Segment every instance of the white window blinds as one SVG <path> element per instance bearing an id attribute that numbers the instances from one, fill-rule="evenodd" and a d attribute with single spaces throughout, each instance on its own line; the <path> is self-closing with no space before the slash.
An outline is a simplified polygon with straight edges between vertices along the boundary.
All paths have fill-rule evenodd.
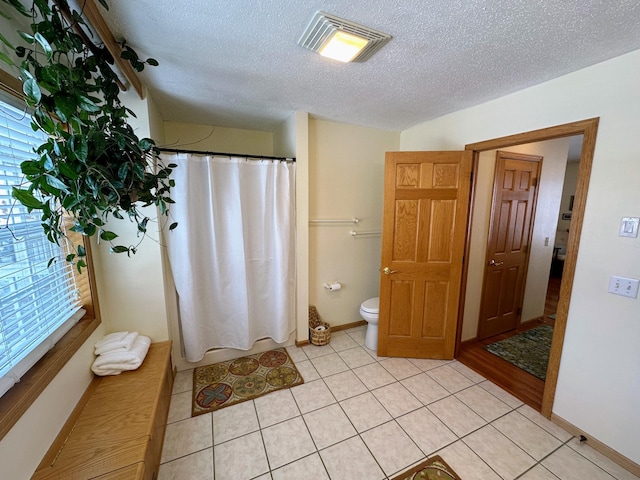
<path id="1" fill-rule="evenodd" d="M 33 149 L 42 143 L 43 134 L 32 130 L 30 116 L 0 99 L 0 396 L 15 384 L 81 317 L 84 312 L 80 309 L 72 268 L 65 260 L 66 254 L 62 248 L 49 242 L 43 232 L 38 211 L 29 212 L 11 196 L 12 186 L 24 183 L 20 167 L 21 162 L 38 158 Z M 59 259 L 47 269 L 48 261 L 54 257 Z"/>

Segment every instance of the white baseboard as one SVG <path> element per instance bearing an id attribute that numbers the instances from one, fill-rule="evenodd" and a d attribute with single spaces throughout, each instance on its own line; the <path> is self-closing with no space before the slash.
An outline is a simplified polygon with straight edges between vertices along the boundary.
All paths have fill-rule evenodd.
<path id="1" fill-rule="evenodd" d="M 588 433 L 583 431 L 569 422 L 558 416 L 552 413 L 551 420 L 558 425 L 573 435 L 579 438 L 582 436 L 586 437 L 586 444 L 606 457 L 624 468 L 635 475 L 640 477 L 640 465 L 631 460 L 605 444 L 598 440 Z"/>

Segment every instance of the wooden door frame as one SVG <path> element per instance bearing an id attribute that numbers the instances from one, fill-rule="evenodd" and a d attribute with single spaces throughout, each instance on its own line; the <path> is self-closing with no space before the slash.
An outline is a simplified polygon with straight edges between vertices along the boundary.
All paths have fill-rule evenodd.
<path id="1" fill-rule="evenodd" d="M 576 266 L 592 164 L 599 121 L 599 117 L 588 119 L 470 144 L 465 146 L 465 150 L 473 151 L 472 180 L 465 250 L 465 258 L 468 259 L 470 254 L 470 240 L 477 176 L 480 152 L 501 149 L 519 145 L 579 135 L 583 135 L 583 140 L 571 223 L 557 309 L 546 379 L 543 394 L 541 413 L 547 418 L 551 417 L 557 384 L 559 369 Z M 463 266 L 461 291 L 457 327 L 455 357 L 460 349 L 465 297 L 469 264 L 467 260 Z"/>

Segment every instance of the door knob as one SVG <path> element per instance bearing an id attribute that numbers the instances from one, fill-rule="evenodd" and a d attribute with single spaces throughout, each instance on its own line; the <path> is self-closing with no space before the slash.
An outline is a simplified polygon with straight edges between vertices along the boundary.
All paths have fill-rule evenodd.
<path id="1" fill-rule="evenodd" d="M 493 259 L 491 259 L 489 263 L 490 266 L 500 266 L 504 264 L 504 262 L 497 262 Z"/>
<path id="2" fill-rule="evenodd" d="M 388 267 L 384 267 L 382 271 L 385 275 L 393 274 L 398 272 L 396 270 L 392 270 Z"/>

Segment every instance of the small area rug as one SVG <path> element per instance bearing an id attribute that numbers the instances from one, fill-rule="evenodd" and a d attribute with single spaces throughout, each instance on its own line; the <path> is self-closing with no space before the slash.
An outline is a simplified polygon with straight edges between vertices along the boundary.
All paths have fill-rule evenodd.
<path id="1" fill-rule="evenodd" d="M 273 391 L 291 387 L 304 383 L 303 379 L 293 362 L 284 348 L 279 348 L 266 352 L 247 356 L 206 366 L 194 368 L 193 377 L 193 391 L 192 416 L 199 415 L 255 398 Z"/>
<path id="2" fill-rule="evenodd" d="M 461 480 L 460 478 L 453 470 L 441 457 L 436 455 L 417 466 L 393 478 L 392 480 Z"/>
<path id="3" fill-rule="evenodd" d="M 506 339 L 487 345 L 484 348 L 491 353 L 518 367 L 542 380 L 546 380 L 546 372 L 548 364 L 553 332 L 553 327 L 546 325 L 542 325 Z"/>

